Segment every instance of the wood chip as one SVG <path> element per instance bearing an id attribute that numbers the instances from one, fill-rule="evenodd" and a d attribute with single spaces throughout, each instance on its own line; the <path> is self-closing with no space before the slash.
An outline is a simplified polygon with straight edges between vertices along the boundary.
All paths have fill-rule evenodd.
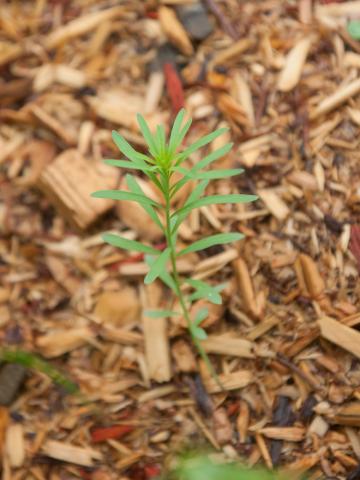
<path id="1" fill-rule="evenodd" d="M 346 350 L 358 358 L 360 358 L 360 333 L 356 330 L 345 325 L 332 318 L 323 316 L 321 319 L 317 320 L 320 327 L 321 336 L 329 341 L 342 348 Z"/>
<path id="2" fill-rule="evenodd" d="M 16 468 L 18 468 L 22 466 L 25 460 L 25 443 L 23 426 L 20 424 L 11 424 L 6 431 L 5 446 L 6 453 L 8 457 L 10 466 Z"/>
<path id="3" fill-rule="evenodd" d="M 243 388 L 250 384 L 254 379 L 250 371 L 246 370 L 241 370 L 226 374 L 219 374 L 219 381 L 222 386 L 222 389 L 217 382 L 212 378 L 207 379 L 204 384 L 206 388 L 209 393 L 219 393 L 223 389 L 227 391 L 231 390 L 235 390 Z"/>
<path id="4" fill-rule="evenodd" d="M 73 445 L 69 443 L 62 442 L 53 440 L 47 440 L 42 447 L 42 451 L 45 455 L 49 457 L 57 460 L 87 467 L 92 467 L 94 464 L 94 460 L 101 460 L 102 456 L 100 452 L 91 448 L 86 447 L 86 448 Z"/>
<path id="5" fill-rule="evenodd" d="M 306 59 L 310 49 L 313 39 L 309 36 L 298 41 L 288 54 L 285 60 L 284 66 L 279 76 L 278 83 L 278 89 L 281 91 L 287 92 L 293 89 L 299 83 Z"/>
<path id="6" fill-rule="evenodd" d="M 179 21 L 173 9 L 165 6 L 160 6 L 158 12 L 160 24 L 165 34 L 168 38 L 170 42 L 174 44 L 184 55 L 192 55 L 194 51 L 190 40 L 185 29 Z"/>

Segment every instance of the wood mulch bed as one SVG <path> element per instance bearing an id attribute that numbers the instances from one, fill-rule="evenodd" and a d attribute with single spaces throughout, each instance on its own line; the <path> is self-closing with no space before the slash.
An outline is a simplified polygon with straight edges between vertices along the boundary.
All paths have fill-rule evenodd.
<path id="1" fill-rule="evenodd" d="M 0 450 L 3 480 L 81 479 L 151 479 L 173 462 L 174 454 L 188 448 L 213 448 L 219 457 L 258 464 L 314 479 L 323 477 L 360 479 L 360 282 L 360 136 L 360 43 L 347 34 L 346 21 L 360 12 L 360 1 L 339 2 L 206 0 L 202 3 L 183 0 L 152 1 L 70 0 L 2 1 L 0 24 L 0 345 L 20 348 L 41 355 L 78 384 L 82 395 L 66 395 L 43 374 L 6 363 L 0 370 Z M 145 147 L 136 125 L 136 112 L 142 113 L 151 124 L 169 123 L 182 105 L 194 119 L 187 143 L 219 126 L 229 126 L 229 133 L 212 142 L 211 150 L 230 140 L 235 144 L 230 154 L 216 162 L 216 167 L 243 166 L 245 173 L 232 181 L 216 181 L 208 191 L 254 193 L 260 197 L 254 204 L 204 207 L 192 214 L 179 233 L 183 244 L 212 232 L 240 231 L 247 237 L 237 244 L 186 256 L 179 267 L 184 274 L 218 283 L 227 282 L 222 306 L 212 306 L 204 327 L 210 336 L 203 343 L 225 388 L 221 391 L 195 353 L 181 319 L 151 319 L 142 314 L 144 307 L 169 307 L 169 294 L 160 283 L 144 289 L 142 281 L 146 268 L 142 255 L 130 255 L 103 243 L 101 233 L 112 229 L 162 248 L 163 238 L 137 205 L 90 198 L 90 192 L 123 184 L 122 172 L 101 162 L 102 158 L 120 158 L 110 138 L 114 128 L 139 149 Z M 156 197 L 156 192 L 142 179 L 143 190 Z M 181 205 L 185 191 L 175 200 Z"/>

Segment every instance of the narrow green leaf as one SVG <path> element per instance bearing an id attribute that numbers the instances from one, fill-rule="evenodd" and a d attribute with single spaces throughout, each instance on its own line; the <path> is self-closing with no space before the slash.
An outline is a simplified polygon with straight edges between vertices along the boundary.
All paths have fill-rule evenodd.
<path id="1" fill-rule="evenodd" d="M 209 236 L 194 242 L 194 243 L 180 251 L 176 256 L 179 256 L 205 249 L 215 245 L 222 245 L 228 243 L 234 242 L 244 237 L 242 234 L 233 232 L 235 233 L 222 233 Z"/>
<path id="2" fill-rule="evenodd" d="M 144 164 L 136 163 L 124 160 L 110 159 L 106 159 L 105 158 L 104 163 L 109 165 L 112 166 L 129 169 L 140 170 L 144 172 L 147 171 L 152 171 L 156 170 L 157 167 L 148 165 Z"/>
<path id="3" fill-rule="evenodd" d="M 152 318 L 160 318 L 176 316 L 181 315 L 179 314 L 181 313 L 170 310 L 145 310 L 144 313 L 145 316 Z"/>
<path id="4" fill-rule="evenodd" d="M 148 145 L 150 153 L 154 157 L 159 153 L 158 150 L 155 139 L 151 133 L 149 128 L 144 118 L 139 114 L 137 116 L 138 123 L 140 127 L 142 133 Z"/>
<path id="5" fill-rule="evenodd" d="M 98 191 L 91 194 L 92 197 L 97 198 L 103 198 L 115 200 L 119 200 L 132 201 L 145 205 L 151 205 L 163 210 L 163 206 L 153 200 L 149 198 L 144 195 L 137 194 L 130 192 L 118 190 L 104 190 L 102 191 Z"/>
<path id="6" fill-rule="evenodd" d="M 214 140 L 216 138 L 224 133 L 229 130 L 226 128 L 220 128 L 201 138 L 195 142 L 183 151 L 180 155 L 181 159 L 180 161 L 183 161 L 185 159 L 194 152 L 199 149 L 203 147 Z"/>
<path id="7" fill-rule="evenodd" d="M 202 172 L 195 172 L 192 174 L 192 178 L 195 179 L 210 179 L 210 180 L 226 178 L 238 175 L 244 172 L 244 170 L 240 168 L 241 169 L 218 169 Z"/>
<path id="8" fill-rule="evenodd" d="M 129 190 L 133 193 L 146 196 L 145 195 L 142 189 L 138 183 L 134 176 L 127 174 L 126 176 L 126 180 Z M 142 207 L 154 222 L 162 231 L 164 230 L 163 225 L 158 216 L 156 212 L 152 206 L 147 204 L 141 204 Z"/>
<path id="9" fill-rule="evenodd" d="M 204 192 L 209 182 L 208 180 L 201 180 L 195 187 L 191 192 L 189 196 L 184 205 L 184 207 L 176 212 L 172 214 L 171 218 L 178 217 L 178 219 L 175 224 L 173 228 L 174 233 L 178 228 L 187 215 L 188 212 L 186 210 L 182 212 L 181 210 L 182 210 L 192 203 L 199 199 Z"/>
<path id="10" fill-rule="evenodd" d="M 145 277 L 144 282 L 145 284 L 149 284 L 153 282 L 157 277 L 159 277 L 162 272 L 166 271 L 166 264 L 170 256 L 170 248 L 166 248 L 157 258 L 150 268 L 150 269 L 146 276 Z"/>
<path id="11" fill-rule="evenodd" d="M 185 109 L 181 109 L 178 113 L 174 121 L 173 126 L 171 130 L 169 141 L 169 150 L 171 151 L 175 151 L 175 150 L 179 144 L 178 141 L 182 123 L 184 118 L 185 113 Z"/>
<path id="12" fill-rule="evenodd" d="M 127 250 L 140 252 L 158 256 L 161 252 L 150 246 L 148 246 L 136 241 L 127 239 L 114 234 L 106 233 L 102 235 L 103 240 L 113 246 Z"/>
<path id="13" fill-rule="evenodd" d="M 200 308 L 196 313 L 193 323 L 195 326 L 199 326 L 200 325 L 202 321 L 206 319 L 209 313 L 209 312 L 208 308 L 204 307 L 202 308 Z"/>
<path id="14" fill-rule="evenodd" d="M 347 25 L 347 30 L 350 36 L 355 40 L 360 40 L 360 20 L 358 19 L 353 19 L 355 20 L 350 20 Z"/>
<path id="15" fill-rule="evenodd" d="M 191 327 L 191 330 L 194 337 L 199 340 L 206 340 L 208 336 L 206 332 L 203 328 L 199 327 L 193 327 L 195 326 Z"/>
<path id="16" fill-rule="evenodd" d="M 203 169 L 218 159 L 221 158 L 227 154 L 232 149 L 233 145 L 234 144 L 230 142 L 217 149 L 206 156 L 201 160 L 194 165 L 193 169 L 196 171 Z"/>
<path id="17" fill-rule="evenodd" d="M 187 279 L 186 282 L 194 288 L 195 292 L 189 296 L 189 300 L 192 301 L 200 299 L 204 299 L 214 304 L 220 305 L 222 302 L 222 298 L 219 293 L 226 287 L 226 284 L 221 284 L 214 287 L 200 280 L 194 279 Z"/>
<path id="18" fill-rule="evenodd" d="M 186 203 L 186 205 L 175 212 L 179 217 L 190 212 L 193 209 L 208 205 L 215 204 L 227 204 L 244 203 L 248 203 L 257 200 L 258 197 L 256 195 L 234 194 L 229 194 L 227 195 L 213 195 L 201 198 L 190 203 Z"/>
<path id="19" fill-rule="evenodd" d="M 141 162 L 145 162 L 149 159 L 145 155 L 135 150 L 119 133 L 114 130 L 113 132 L 112 130 L 112 137 L 114 142 L 119 149 L 124 155 L 135 163 Z"/>
<path id="20" fill-rule="evenodd" d="M 178 295 L 178 290 L 175 281 L 170 273 L 164 270 L 164 271 L 160 273 L 159 277 L 165 285 L 169 288 L 177 295 Z M 154 263 L 156 259 L 157 258 L 149 255 L 145 255 L 145 262 L 151 269 L 151 267 Z"/>

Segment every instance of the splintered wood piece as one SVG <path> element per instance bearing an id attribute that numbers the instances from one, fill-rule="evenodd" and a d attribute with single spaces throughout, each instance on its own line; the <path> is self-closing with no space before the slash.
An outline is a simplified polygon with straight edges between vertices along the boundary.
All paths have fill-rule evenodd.
<path id="1" fill-rule="evenodd" d="M 204 348 L 207 353 L 211 353 L 215 354 L 235 356 L 245 358 L 254 358 L 255 356 L 253 352 L 253 343 L 247 340 L 240 338 L 234 338 L 227 335 L 211 335 L 205 340 L 201 342 L 202 347 Z"/>
<path id="2" fill-rule="evenodd" d="M 249 84 L 243 77 L 240 72 L 236 72 L 234 76 L 234 83 L 236 94 L 236 98 L 239 102 L 247 116 L 247 119 L 250 126 L 254 126 L 255 122 L 255 115 L 252 96 Z"/>
<path id="3" fill-rule="evenodd" d="M 253 341 L 262 336 L 277 325 L 279 324 L 280 320 L 276 317 L 274 316 L 270 316 L 272 317 L 266 318 L 253 328 L 251 330 L 247 335 L 246 337 L 248 340 Z"/>
<path id="4" fill-rule="evenodd" d="M 25 460 L 25 449 L 24 432 L 23 427 L 20 423 L 16 423 L 9 426 L 6 432 L 5 445 L 5 450 L 11 467 L 18 468 L 22 466 Z"/>
<path id="5" fill-rule="evenodd" d="M 0 406 L 0 455 L 2 455 L 4 444 L 5 446 L 5 441 L 7 429 L 9 421 L 9 412 L 7 408 L 2 406 Z"/>
<path id="6" fill-rule="evenodd" d="M 287 441 L 292 442 L 299 442 L 303 440 L 306 432 L 305 428 L 301 427 L 266 427 L 259 430 L 259 432 L 268 438 Z"/>
<path id="7" fill-rule="evenodd" d="M 245 387 L 254 381 L 254 376 L 252 372 L 248 370 L 239 370 L 234 372 L 221 374 L 218 377 L 220 383 L 225 391 L 236 390 Z M 210 393 L 218 393 L 222 391 L 222 389 L 218 383 L 211 376 L 205 379 L 204 383 L 206 390 Z"/>
<path id="8" fill-rule="evenodd" d="M 290 211 L 285 203 L 278 195 L 274 190 L 270 189 L 262 189 L 257 191 L 258 195 L 265 204 L 269 211 L 279 220 L 284 220 L 289 215 Z"/>
<path id="9" fill-rule="evenodd" d="M 81 447 L 73 445 L 69 443 L 62 442 L 53 440 L 47 440 L 42 446 L 42 452 L 47 456 L 54 459 L 61 461 L 83 466 L 88 467 L 92 467 L 94 464 L 94 460 L 102 460 L 102 454 L 98 451 L 91 448 L 85 447 Z"/>
<path id="10" fill-rule="evenodd" d="M 299 82 L 303 68 L 313 40 L 310 36 L 308 36 L 298 41 L 295 45 L 290 51 L 286 57 L 284 66 L 279 76 L 278 83 L 278 89 L 281 91 L 287 92 L 293 89 Z"/>
<path id="11" fill-rule="evenodd" d="M 136 290 L 130 287 L 126 287 L 119 290 L 102 292 L 97 301 L 94 312 L 94 316 L 102 323 L 108 323 L 115 326 L 122 326 L 139 320 L 140 316 L 140 302 Z"/>
<path id="12" fill-rule="evenodd" d="M 0 43 L 0 66 L 2 66 L 17 59 L 17 58 L 21 56 L 24 50 L 22 46 L 18 44 L 14 43 L 12 43 L 1 40 Z"/>
<path id="13" fill-rule="evenodd" d="M 167 318 L 154 318 L 148 317 L 143 312 L 142 319 L 145 347 L 145 354 L 150 378 L 158 382 L 166 382 L 170 380 L 172 376 L 170 356 L 170 351 L 168 333 L 168 322 Z M 159 308 L 160 297 L 161 293 L 159 286 L 155 283 L 145 287 L 143 294 L 143 304 L 144 312 L 148 309 L 154 309 Z"/>
<path id="14" fill-rule="evenodd" d="M 226 64 L 237 59 L 241 54 L 247 50 L 253 45 L 253 41 L 249 38 L 243 38 L 232 44 L 228 47 L 222 50 L 216 54 L 211 63 L 211 66 L 214 67 L 218 65 Z"/>
<path id="15" fill-rule="evenodd" d="M 323 279 L 321 276 L 315 263 L 310 256 L 304 254 L 300 254 L 297 261 L 300 268 L 296 269 L 298 275 L 299 285 L 301 289 L 305 289 L 304 294 L 314 299 L 319 298 L 324 292 L 325 288 L 325 284 Z"/>
<path id="16" fill-rule="evenodd" d="M 248 403 L 244 400 L 240 400 L 239 412 L 237 417 L 236 424 L 237 429 L 239 436 L 240 442 L 242 443 L 246 443 L 247 438 L 250 419 L 250 411 Z"/>
<path id="17" fill-rule="evenodd" d="M 123 5 L 111 8 L 93 12 L 86 15 L 82 15 L 63 26 L 60 27 L 56 30 L 50 33 L 45 40 L 45 45 L 47 49 L 52 49 L 78 36 L 80 36 L 95 29 L 100 24 L 116 17 L 123 15 L 125 11 Z"/>
<path id="18" fill-rule="evenodd" d="M 57 157 L 43 172 L 39 180 L 39 187 L 59 209 L 64 215 L 66 219 L 82 229 L 87 227 L 114 205 L 114 201 L 106 199 L 97 199 L 91 197 L 91 193 L 97 191 L 115 187 L 116 177 L 113 181 L 97 172 L 93 164 L 85 159 L 77 150 L 71 149 L 64 152 Z"/>
<path id="19" fill-rule="evenodd" d="M 75 133 L 70 132 L 61 125 L 58 120 L 51 116 L 40 107 L 34 104 L 29 107 L 29 109 L 34 115 L 44 126 L 48 128 L 52 131 L 63 140 L 66 144 L 70 146 L 75 145 L 77 141 Z"/>
<path id="20" fill-rule="evenodd" d="M 233 266 L 239 290 L 239 294 L 244 308 L 249 314 L 256 318 L 260 317 L 262 314 L 262 305 L 258 305 L 257 299 L 254 292 L 252 281 L 248 268 L 245 262 L 242 258 L 238 258 L 237 260 L 233 262 Z"/>
<path id="21" fill-rule="evenodd" d="M 337 408 L 332 412 L 328 413 L 328 418 L 331 423 L 355 427 L 360 427 L 360 402 L 352 402 L 341 406 Z"/>
<path id="22" fill-rule="evenodd" d="M 158 10 L 159 21 L 162 28 L 169 41 L 173 44 L 185 55 L 192 55 L 194 51 L 192 44 L 190 40 L 186 31 L 178 19 L 173 9 L 165 6 L 161 6 Z"/>
<path id="23" fill-rule="evenodd" d="M 333 343 L 338 346 L 346 350 L 358 358 L 360 358 L 360 332 L 343 324 L 332 318 L 325 316 L 317 321 L 320 327 L 320 333 L 322 337 Z"/>
<path id="24" fill-rule="evenodd" d="M 191 348 L 188 343 L 181 339 L 173 343 L 171 351 L 177 365 L 178 369 L 182 372 L 192 372 L 196 371 L 197 367 L 196 360 Z"/>
<path id="25" fill-rule="evenodd" d="M 82 346 L 95 337 L 94 333 L 88 328 L 83 327 L 79 328 L 74 328 L 67 330 L 60 330 L 48 333 L 42 336 L 39 336 L 36 341 L 37 346 L 45 357 L 51 358 L 59 356 Z"/>
<path id="26" fill-rule="evenodd" d="M 345 102 L 350 98 L 357 94 L 360 90 L 360 79 L 356 79 L 346 85 L 341 86 L 331 95 L 320 102 L 321 103 L 310 112 L 310 119 L 315 119 L 321 115 L 325 114 L 331 111 Z"/>
<path id="27" fill-rule="evenodd" d="M 223 445 L 227 443 L 231 442 L 233 434 L 232 424 L 231 423 L 225 408 L 217 408 L 213 413 L 213 421 L 214 435 L 219 445 Z"/>

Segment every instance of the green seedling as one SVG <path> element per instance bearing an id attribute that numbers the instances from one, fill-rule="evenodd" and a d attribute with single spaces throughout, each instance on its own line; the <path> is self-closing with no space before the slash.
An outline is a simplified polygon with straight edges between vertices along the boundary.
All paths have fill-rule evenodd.
<path id="1" fill-rule="evenodd" d="M 190 316 L 191 303 L 200 298 L 219 305 L 222 300 L 220 295 L 221 287 L 215 287 L 202 281 L 189 278 L 180 278 L 177 266 L 178 259 L 189 253 L 199 251 L 215 245 L 222 245 L 240 240 L 244 236 L 239 233 L 220 233 L 200 239 L 182 249 L 177 246 L 177 237 L 180 225 L 184 222 L 192 210 L 208 205 L 246 203 L 256 200 L 257 196 L 244 194 L 210 195 L 205 194 L 209 181 L 231 177 L 242 173 L 242 169 L 208 169 L 211 164 L 228 153 L 232 147 L 231 142 L 208 154 L 194 165 L 190 166 L 185 161 L 196 151 L 207 145 L 225 132 L 225 128 L 218 129 L 196 141 L 191 145 L 181 150 L 181 145 L 191 125 L 191 120 L 184 122 L 186 112 L 181 109 L 176 118 L 167 141 L 164 126 L 159 126 L 153 134 L 143 117 L 138 115 L 138 123 L 148 147 L 146 154 L 137 151 L 117 132 L 113 131 L 112 138 L 126 160 L 104 160 L 108 165 L 141 172 L 157 187 L 163 198 L 162 204 L 145 195 L 135 176 L 127 174 L 126 179 L 128 191 L 114 190 L 97 191 L 92 196 L 98 198 L 132 201 L 138 203 L 163 233 L 166 245 L 162 252 L 151 246 L 110 233 L 104 233 L 103 240 L 111 245 L 127 250 L 144 253 L 149 270 L 143 281 L 148 284 L 159 278 L 170 288 L 179 301 L 181 312 L 162 310 L 145 312 L 150 317 L 167 317 L 182 314 L 185 319 L 193 342 L 212 374 L 216 377 L 208 358 L 201 344 L 207 335 L 201 324 L 208 315 L 208 310 L 204 308 L 197 312 L 195 319 Z M 177 209 L 172 207 L 174 196 L 189 182 L 194 182 L 191 192 L 183 205 Z M 186 283 L 190 293 L 185 295 L 183 287 Z"/>

